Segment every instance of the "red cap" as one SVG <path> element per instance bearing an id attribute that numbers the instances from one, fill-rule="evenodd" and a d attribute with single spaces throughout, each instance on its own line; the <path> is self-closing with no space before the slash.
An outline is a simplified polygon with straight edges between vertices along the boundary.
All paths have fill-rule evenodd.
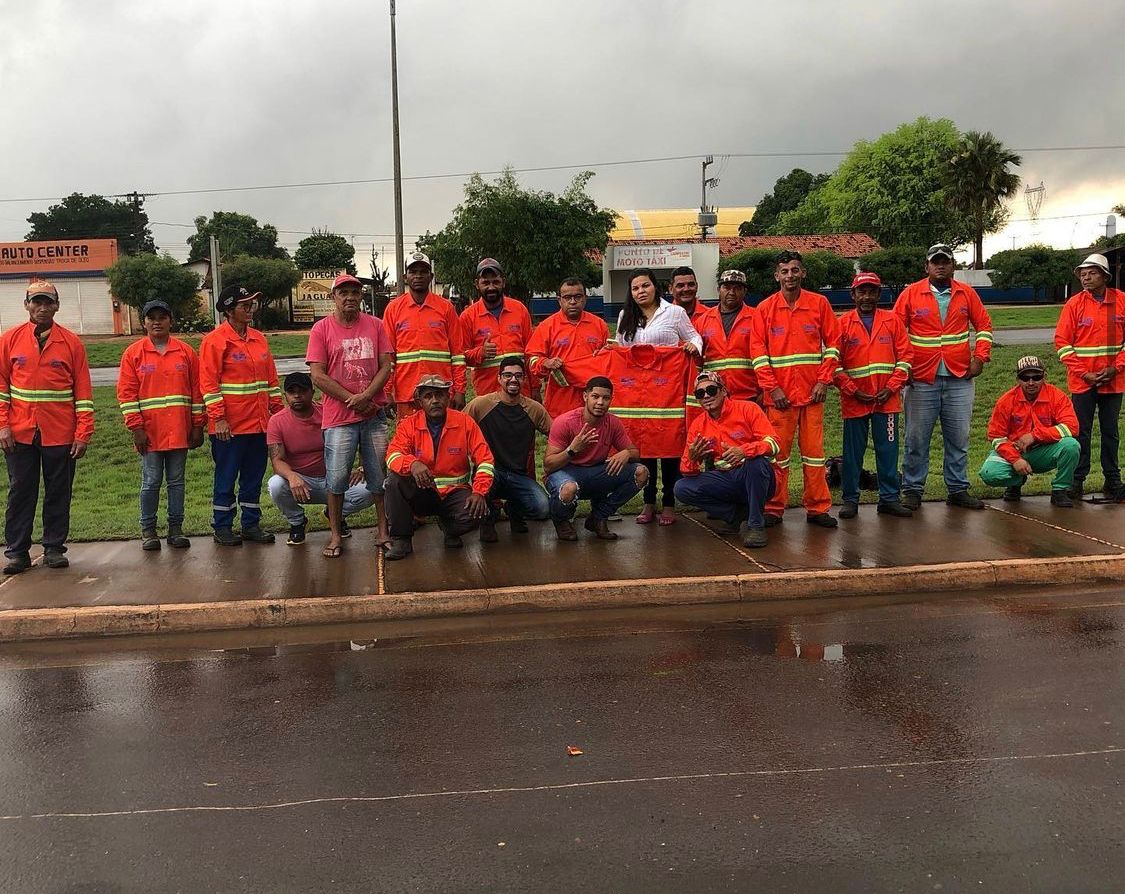
<path id="1" fill-rule="evenodd" d="M 336 277 L 333 284 L 333 289 L 337 289 L 344 285 L 353 284 L 362 287 L 362 284 L 356 277 L 346 273 L 343 273 Z"/>
<path id="2" fill-rule="evenodd" d="M 863 285 L 873 285 L 881 288 L 882 285 L 880 277 L 875 272 L 864 271 L 855 275 L 851 284 L 851 290 Z"/>

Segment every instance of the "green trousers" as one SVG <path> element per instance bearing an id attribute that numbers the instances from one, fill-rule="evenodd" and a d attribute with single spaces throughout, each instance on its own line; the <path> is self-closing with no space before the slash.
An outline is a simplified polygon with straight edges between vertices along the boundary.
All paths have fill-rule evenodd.
<path id="1" fill-rule="evenodd" d="M 1026 451 L 1023 456 L 1035 473 L 1056 470 L 1052 485 L 1052 490 L 1064 490 L 1071 487 L 1080 452 L 1079 442 L 1073 437 L 1064 437 L 1057 442 L 1038 445 Z M 1021 486 L 1026 480 L 1026 476 L 1016 473 L 1010 463 L 993 451 L 984 462 L 978 474 L 984 483 L 990 486 L 1001 487 Z"/>

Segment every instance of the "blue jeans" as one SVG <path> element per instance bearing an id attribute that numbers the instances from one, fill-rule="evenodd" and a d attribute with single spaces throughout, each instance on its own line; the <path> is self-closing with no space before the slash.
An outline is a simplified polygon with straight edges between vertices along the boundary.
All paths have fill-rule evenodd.
<path id="1" fill-rule="evenodd" d="M 591 504 L 591 517 L 603 520 L 608 519 L 643 488 L 635 482 L 636 470 L 643 466 L 639 463 L 627 463 L 618 475 L 609 475 L 606 462 L 598 465 L 590 466 L 569 465 L 549 475 L 546 479 L 551 518 L 556 521 L 566 521 L 572 519 L 576 512 L 579 499 L 588 499 Z M 559 498 L 559 491 L 564 484 L 571 481 L 578 483 L 578 497 L 570 504 L 563 503 Z"/>
<path id="2" fill-rule="evenodd" d="M 298 502 L 294 497 L 288 481 L 280 475 L 273 475 L 268 482 L 268 490 L 272 500 L 291 526 L 301 526 L 307 521 L 302 505 L 327 505 L 327 494 L 326 477 L 312 477 L 297 473 L 308 487 L 310 492 L 309 500 Z M 358 484 L 348 488 L 343 495 L 343 516 L 347 517 L 371 506 L 374 501 L 374 494 L 369 491 L 365 484 Z"/>
<path id="3" fill-rule="evenodd" d="M 260 525 L 261 511 L 260 502 L 261 488 L 267 462 L 266 434 L 262 433 L 232 435 L 229 440 L 223 441 L 212 435 L 210 439 L 215 468 L 213 492 L 213 528 L 233 528 L 237 506 L 241 508 L 241 525 L 244 530 Z M 235 498 L 236 481 L 238 488 L 237 504 Z"/>
<path id="4" fill-rule="evenodd" d="M 745 517 L 750 528 L 762 528 L 764 524 L 763 511 L 766 503 L 773 495 L 776 485 L 776 477 L 773 466 L 765 457 L 754 457 L 733 470 L 703 472 L 697 475 L 681 477 L 675 484 L 675 496 L 680 502 L 704 510 L 709 516 L 733 523 Z"/>
<path id="5" fill-rule="evenodd" d="M 518 519 L 546 520 L 549 516 L 549 499 L 547 494 L 534 478 L 528 475 L 514 472 L 496 467 L 493 484 L 488 496 L 490 501 L 507 500 L 507 513 L 509 518 Z M 492 510 L 493 518 L 498 514 L 498 508 L 493 504 Z"/>
<path id="6" fill-rule="evenodd" d="M 324 451 L 328 492 L 335 494 L 343 494 L 347 491 L 357 448 L 362 458 L 367 489 L 374 495 L 381 495 L 383 491 L 388 440 L 386 414 L 382 409 L 365 421 L 332 427 L 324 431 Z"/>
<path id="7" fill-rule="evenodd" d="M 860 477 L 868 441 L 868 431 L 870 427 L 874 448 L 880 503 L 896 503 L 900 501 L 900 478 L 898 470 L 899 442 L 901 428 L 897 414 L 880 413 L 876 412 L 865 416 L 843 419 L 843 434 L 842 497 L 844 501 L 858 503 L 860 495 Z"/>
<path id="8" fill-rule="evenodd" d="M 971 417 L 975 392 L 975 380 L 948 376 L 937 376 L 934 383 L 915 382 L 904 389 L 906 436 L 902 487 L 904 491 L 922 493 L 929 472 L 930 446 L 935 425 L 940 418 L 943 441 L 943 476 L 949 495 L 969 491 L 968 453 Z"/>
<path id="9" fill-rule="evenodd" d="M 141 457 L 140 522 L 142 531 L 155 529 L 157 524 L 157 512 L 159 504 L 161 485 L 166 477 L 168 494 L 167 517 L 170 525 L 182 525 L 184 518 L 185 490 L 185 469 L 188 452 L 187 448 L 162 451 L 148 450 Z"/>

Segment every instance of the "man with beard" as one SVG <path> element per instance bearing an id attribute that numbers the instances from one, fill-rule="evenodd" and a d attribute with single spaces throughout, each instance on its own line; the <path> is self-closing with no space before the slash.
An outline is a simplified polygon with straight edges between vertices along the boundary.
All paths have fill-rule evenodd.
<path id="1" fill-rule="evenodd" d="M 499 389 L 499 381 L 495 373 L 501 357 L 517 354 L 523 357 L 532 334 L 532 323 L 529 311 L 521 301 L 505 296 L 506 281 L 500 263 L 492 258 L 484 258 L 477 264 L 475 285 L 479 298 L 461 313 L 460 319 L 465 359 L 468 366 L 473 367 L 472 384 L 477 397 Z M 524 382 L 524 393 L 532 394 L 532 383 L 529 379 Z"/>

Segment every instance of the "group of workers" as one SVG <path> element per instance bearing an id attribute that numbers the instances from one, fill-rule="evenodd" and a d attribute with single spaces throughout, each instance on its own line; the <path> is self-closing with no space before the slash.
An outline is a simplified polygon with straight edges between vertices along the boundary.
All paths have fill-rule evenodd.
<path id="1" fill-rule="evenodd" d="M 390 561 L 409 557 L 415 529 L 436 515 L 448 549 L 477 527 L 483 542 L 495 542 L 502 513 L 515 534 L 528 531 L 527 521 L 552 519 L 559 541 L 573 541 L 579 499 L 590 502 L 584 528 L 597 539 L 617 540 L 608 522 L 641 490 L 644 495 L 637 524 L 674 524 L 676 501 L 702 509 L 753 548 L 767 544 L 766 530 L 783 522 L 793 440 L 798 441 L 807 522 L 834 529 L 824 447 L 824 403 L 831 385 L 838 389 L 843 420 L 842 519 L 857 516 L 863 459 L 870 439 L 875 451 L 880 513 L 906 518 L 921 508 L 934 426 L 941 423 L 947 503 L 972 510 L 984 507 L 970 492 L 967 462 L 975 380 L 991 357 L 991 320 L 976 291 L 953 278 L 953 250 L 940 243 L 927 250 L 924 278 L 903 290 L 891 311 L 878 308 L 882 285 L 876 273 L 860 272 L 851 283 L 854 308 L 837 319 L 824 295 L 804 289 L 805 266 L 799 252 L 781 252 L 776 263 L 777 292 L 751 308 L 744 272 L 726 269 L 719 277 L 719 304 L 705 308 L 691 268 L 673 270 L 668 301 L 651 270 L 633 270 L 613 340 L 604 320 L 588 312 L 582 280 L 566 278 L 558 289 L 559 311 L 535 327 L 524 303 L 507 296 L 501 263 L 486 257 L 476 267 L 477 300 L 460 314 L 432 289 L 433 265 L 421 251 L 406 258 L 406 292 L 390 302 L 381 320 L 363 311 L 361 282 L 344 273 L 333 284 L 335 311 L 312 326 L 306 359 L 311 372 L 290 373 L 281 385 L 266 338 L 251 326 L 258 296 L 235 284 L 223 289 L 216 304 L 225 321 L 203 339 L 198 353 L 173 335 L 173 310 L 157 297 L 141 309 L 145 333 L 122 357 L 116 394 L 141 464 L 140 523 L 143 550 L 160 550 L 157 515 L 161 487 L 167 487 L 167 546 L 184 549 L 184 475 L 187 453 L 209 437 L 214 466 L 212 525 L 217 544 L 273 543 L 274 535 L 262 529 L 260 496 L 268 460 L 273 468 L 267 490 L 289 524 L 289 545 L 305 543 L 306 506 L 323 507 L 330 531 L 323 556 L 340 557 L 349 516 L 374 504 L 379 512 L 376 539 Z M 998 400 L 987 430 L 993 449 L 978 473 L 1013 501 L 1029 475 L 1054 470 L 1051 504 L 1066 508 L 1082 497 L 1090 463 L 1090 429 L 1099 422 L 1106 497 L 1123 498 L 1118 459 L 1118 421 L 1125 384 L 1125 295 L 1111 287 L 1108 262 L 1095 253 L 1075 269 L 1083 287 L 1064 307 L 1054 337 L 1071 395 L 1045 382 L 1045 364 L 1034 356 L 1018 360 L 1015 385 Z M 26 290 L 28 322 L 0 336 L 0 439 L 10 480 L 5 528 L 7 575 L 29 569 L 32 528 L 42 475 L 44 565 L 65 568 L 72 480 L 94 430 L 92 391 L 84 347 L 78 337 L 53 321 L 60 303 L 56 287 L 40 280 Z M 536 475 L 536 440 L 546 435 L 542 485 Z M 657 478 L 662 478 L 661 511 L 657 514 Z"/>

